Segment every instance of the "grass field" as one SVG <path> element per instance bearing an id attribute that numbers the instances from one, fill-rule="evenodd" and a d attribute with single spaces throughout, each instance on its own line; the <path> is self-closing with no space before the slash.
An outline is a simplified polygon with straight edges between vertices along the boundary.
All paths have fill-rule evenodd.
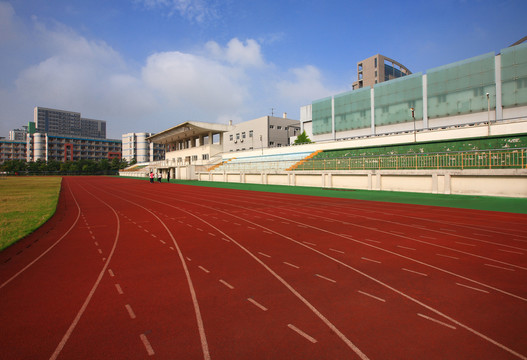
<path id="1" fill-rule="evenodd" d="M 61 177 L 9 177 L 0 181 L 0 250 L 7 247 L 19 239 L 34 231 L 51 217 L 55 212 L 60 191 Z"/>

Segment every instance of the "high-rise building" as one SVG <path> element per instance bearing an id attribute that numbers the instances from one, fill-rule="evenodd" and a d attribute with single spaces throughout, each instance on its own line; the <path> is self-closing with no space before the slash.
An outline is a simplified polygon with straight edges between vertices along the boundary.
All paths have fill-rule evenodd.
<path id="1" fill-rule="evenodd" d="M 36 132 L 50 135 L 75 136 L 93 138 L 98 138 L 102 139 L 106 138 L 106 121 L 82 118 L 80 113 L 76 112 L 39 107 L 34 107 L 34 121 L 36 125 Z"/>
<path id="2" fill-rule="evenodd" d="M 130 162 L 134 159 L 139 163 L 154 161 L 163 160 L 165 155 L 165 145 L 154 143 L 148 143 L 150 142 L 146 139 L 154 134 L 143 132 L 141 133 L 128 133 L 122 135 L 122 154 L 123 158 Z"/>
<path id="3" fill-rule="evenodd" d="M 412 74 L 410 70 L 405 67 L 405 66 L 394 60 L 379 54 L 370 57 L 357 63 L 357 81 L 354 82 L 352 86 L 353 90 L 365 87 L 372 87 L 376 84 L 393 79 Z"/>

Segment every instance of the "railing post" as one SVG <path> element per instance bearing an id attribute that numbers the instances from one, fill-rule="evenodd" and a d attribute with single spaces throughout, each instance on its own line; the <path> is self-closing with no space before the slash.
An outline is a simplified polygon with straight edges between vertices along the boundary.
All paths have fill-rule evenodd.
<path id="1" fill-rule="evenodd" d="M 492 159 L 491 152 L 489 149 L 489 169 L 493 168 L 492 167 Z"/>

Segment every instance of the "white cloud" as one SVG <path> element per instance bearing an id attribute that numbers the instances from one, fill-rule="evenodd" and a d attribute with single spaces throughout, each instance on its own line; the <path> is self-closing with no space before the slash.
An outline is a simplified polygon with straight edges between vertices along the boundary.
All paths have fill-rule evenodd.
<path id="1" fill-rule="evenodd" d="M 220 116 L 229 111 L 233 112 L 237 109 L 241 108 L 248 94 L 245 83 L 247 80 L 242 71 L 235 68 L 223 65 L 215 61 L 201 56 L 177 52 L 166 52 L 155 54 L 149 57 L 142 73 L 143 80 L 148 87 L 153 90 L 163 98 L 171 102 L 174 108 L 194 107 L 198 113 Z M 214 119 L 203 119 L 209 121 Z"/>
<path id="2" fill-rule="evenodd" d="M 313 100 L 321 98 L 339 92 L 328 88 L 324 84 L 324 80 L 321 73 L 315 66 L 309 65 L 300 68 L 295 68 L 290 70 L 288 75 L 289 75 L 290 80 L 284 80 L 280 81 L 275 85 L 279 96 L 288 99 L 293 102 L 299 104 L 299 106 L 309 103 Z"/>
<path id="3" fill-rule="evenodd" d="M 262 67 L 265 63 L 262 56 L 260 44 L 252 39 L 246 39 L 245 44 L 236 38 L 232 38 L 228 43 L 224 49 L 220 45 L 213 41 L 209 41 L 205 46 L 211 56 L 219 60 L 222 60 L 234 65 L 239 65 L 245 67 Z"/>

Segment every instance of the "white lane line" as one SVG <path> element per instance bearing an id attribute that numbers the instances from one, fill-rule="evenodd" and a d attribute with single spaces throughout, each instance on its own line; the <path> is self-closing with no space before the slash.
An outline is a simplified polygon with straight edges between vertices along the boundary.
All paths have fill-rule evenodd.
<path id="1" fill-rule="evenodd" d="M 186 258 L 189 262 L 192 261 L 189 257 L 186 257 Z"/>
<path id="2" fill-rule="evenodd" d="M 94 241 L 95 240 L 95 236 L 92 235 L 91 237 Z"/>
<path id="3" fill-rule="evenodd" d="M 500 269 L 511 271 L 515 271 L 514 269 L 508 268 L 503 267 L 490 264 L 485 264 L 483 265 L 487 266 Z"/>
<path id="4" fill-rule="evenodd" d="M 457 230 L 445 228 L 440 228 L 440 230 L 445 231 L 453 232 L 457 232 Z"/>
<path id="5" fill-rule="evenodd" d="M 264 230 L 263 232 L 269 234 L 274 234 L 272 232 Z"/>
<path id="6" fill-rule="evenodd" d="M 510 253 L 522 255 L 524 255 L 524 253 L 516 251 L 507 250 L 503 249 L 498 249 L 498 251 L 500 251 Z"/>
<path id="7" fill-rule="evenodd" d="M 345 252 L 343 251 L 338 250 L 331 248 L 328 249 L 331 251 L 333 251 L 338 253 L 345 254 Z"/>
<path id="8" fill-rule="evenodd" d="M 266 257 L 271 258 L 271 256 L 261 252 L 258 252 L 258 254 L 259 254 Z"/>
<path id="9" fill-rule="evenodd" d="M 258 302 L 251 298 L 246 299 L 254 305 L 261 309 L 263 311 L 267 311 L 268 309 L 264 306 L 258 303 Z"/>
<path id="10" fill-rule="evenodd" d="M 414 250 L 414 251 L 417 249 L 404 246 L 398 245 L 397 245 L 397 247 L 410 250 Z"/>
<path id="11" fill-rule="evenodd" d="M 405 233 L 404 232 L 394 231 L 389 231 L 392 233 L 400 235 L 405 235 Z"/>
<path id="12" fill-rule="evenodd" d="M 317 343 L 317 340 L 307 334 L 293 325 L 292 324 L 288 324 L 287 326 L 294 331 L 309 341 L 313 343 Z"/>
<path id="13" fill-rule="evenodd" d="M 135 319 L 136 317 L 136 316 L 133 310 L 129 304 L 126 304 L 125 307 L 128 312 L 129 315 L 131 319 Z"/>
<path id="14" fill-rule="evenodd" d="M 422 235 L 420 236 L 419 237 L 432 240 L 437 240 L 435 239 L 437 238 L 428 236 Z"/>
<path id="15" fill-rule="evenodd" d="M 298 224 L 297 226 L 303 228 L 308 228 L 306 226 Z"/>
<path id="16" fill-rule="evenodd" d="M 121 284 L 115 284 L 116 289 L 117 291 L 120 295 L 124 294 L 124 293 L 120 285 Z"/>
<path id="17" fill-rule="evenodd" d="M 157 238 L 157 236 L 155 234 L 151 234 L 152 237 Z"/>
<path id="18" fill-rule="evenodd" d="M 108 269 L 108 272 L 111 277 L 114 277 L 115 275 L 111 269 Z"/>
<path id="19" fill-rule="evenodd" d="M 95 246 L 99 246 L 99 243 L 96 241 L 94 242 Z"/>
<path id="20" fill-rule="evenodd" d="M 145 227 L 144 231 L 147 233 L 149 233 L 149 229 L 148 231 Z"/>
<path id="21" fill-rule="evenodd" d="M 209 232 L 208 234 L 215 237 L 216 235 L 216 234 Z"/>
<path id="22" fill-rule="evenodd" d="M 485 293 L 489 293 L 490 292 L 482 289 L 481 289 L 466 285 L 460 283 L 456 283 L 456 285 L 471 289 L 477 291 Z"/>
<path id="23" fill-rule="evenodd" d="M 382 262 L 376 260 L 368 259 L 370 258 L 361 257 L 361 259 L 372 262 L 377 263 L 381 264 L 380 263 Z"/>
<path id="24" fill-rule="evenodd" d="M 318 277 L 334 283 L 336 283 L 336 280 L 331 279 L 326 277 L 319 274 L 316 274 L 314 275 Z"/>
<path id="25" fill-rule="evenodd" d="M 362 294 L 370 297 L 377 300 L 382 302 L 386 302 L 386 300 L 370 294 L 359 290 L 358 292 Z"/>
<path id="26" fill-rule="evenodd" d="M 436 254 L 436 256 L 438 256 L 454 259 L 459 260 L 459 258 L 452 256 L 441 254 Z"/>
<path id="27" fill-rule="evenodd" d="M 364 239 L 364 241 L 374 242 L 377 243 L 381 243 L 381 241 L 374 240 L 370 239 Z"/>
<path id="28" fill-rule="evenodd" d="M 253 230 L 254 230 L 257 229 L 251 226 L 246 227 Z"/>
<path id="29" fill-rule="evenodd" d="M 455 243 L 467 246 L 477 247 L 476 246 L 475 244 L 470 244 L 461 242 L 457 242 L 457 240 Z"/>
<path id="30" fill-rule="evenodd" d="M 428 276 L 427 274 L 411 270 L 404 268 L 402 268 L 402 270 L 413 273 L 424 276 Z"/>
<path id="31" fill-rule="evenodd" d="M 225 281 L 221 279 L 218 281 L 227 287 L 232 290 L 233 288 L 234 290 L 234 287 Z"/>
<path id="32" fill-rule="evenodd" d="M 314 246 L 318 246 L 316 244 L 304 241 L 302 242 L 305 244 L 311 245 Z"/>
<path id="33" fill-rule="evenodd" d="M 231 241 L 225 238 L 223 238 L 221 239 L 227 242 L 229 242 Z"/>
<path id="34" fill-rule="evenodd" d="M 197 228 L 197 230 L 203 232 L 204 230 L 200 228 Z"/>
<path id="35" fill-rule="evenodd" d="M 477 236 L 492 237 L 492 235 L 485 234 L 481 234 L 477 233 L 479 234 L 474 233 L 473 235 Z"/>
<path id="36" fill-rule="evenodd" d="M 169 247 L 170 250 L 174 251 L 175 249 L 173 247 Z"/>
<path id="37" fill-rule="evenodd" d="M 198 268 L 199 268 L 206 273 L 210 273 L 210 271 L 205 268 L 201 266 L 198 266 Z"/>
<path id="38" fill-rule="evenodd" d="M 242 224 L 238 223 L 234 222 L 236 223 L 232 223 L 237 226 L 242 226 L 240 225 Z"/>
<path id="39" fill-rule="evenodd" d="M 162 240 L 158 240 L 163 244 L 166 244 L 166 242 Z"/>
<path id="40" fill-rule="evenodd" d="M 152 357 L 155 353 L 152 347 L 145 334 L 141 334 L 140 337 L 141 340 L 143 344 L 144 345 L 148 355 Z"/>
<path id="41" fill-rule="evenodd" d="M 286 262 L 283 262 L 284 264 L 294 268 L 299 269 L 300 267 L 296 265 Z"/>
<path id="42" fill-rule="evenodd" d="M 444 326 L 452 329 L 456 329 L 457 328 L 451 325 L 438 320 L 427 316 L 419 313 L 417 315 L 426 319 L 434 322 Z"/>
<path id="43" fill-rule="evenodd" d="M 102 250 L 100 249 L 101 248 L 97 249 L 100 255 L 101 253 L 102 255 Z"/>

